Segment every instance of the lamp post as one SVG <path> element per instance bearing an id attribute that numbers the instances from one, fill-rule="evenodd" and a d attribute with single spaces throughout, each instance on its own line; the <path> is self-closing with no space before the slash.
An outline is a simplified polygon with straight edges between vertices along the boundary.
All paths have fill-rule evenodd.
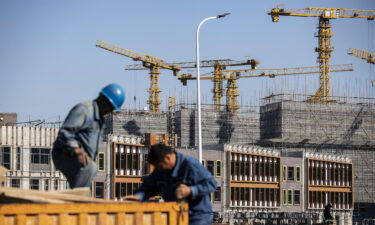
<path id="1" fill-rule="evenodd" d="M 206 18 L 201 21 L 197 28 L 196 35 L 196 57 L 197 77 L 197 97 L 198 117 L 198 146 L 199 152 L 198 159 L 201 164 L 202 162 L 202 138 L 201 119 L 201 107 L 200 78 L 200 68 L 199 49 L 199 31 L 201 26 L 207 21 L 213 19 L 219 19 L 224 17 L 228 15 L 230 15 L 230 13 L 225 13 L 215 16 Z"/>

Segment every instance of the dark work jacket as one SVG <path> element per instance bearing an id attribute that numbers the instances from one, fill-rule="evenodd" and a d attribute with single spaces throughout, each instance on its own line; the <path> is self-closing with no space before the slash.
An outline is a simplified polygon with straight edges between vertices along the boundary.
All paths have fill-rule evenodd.
<path id="1" fill-rule="evenodd" d="M 178 186 L 183 183 L 191 187 L 192 193 L 186 200 L 189 205 L 189 215 L 191 218 L 205 214 L 212 214 L 212 209 L 209 194 L 215 191 L 216 187 L 216 181 L 209 171 L 202 166 L 196 159 L 184 155 L 180 153 L 176 153 L 176 164 L 171 172 L 162 172 L 157 169 L 154 170 L 152 174 L 145 178 L 143 183 L 136 193 L 138 195 L 144 200 L 146 200 L 150 197 L 160 194 L 165 201 L 177 201 L 175 193 Z"/>
<path id="2" fill-rule="evenodd" d="M 325 220 L 329 220 L 333 219 L 333 218 L 330 212 L 330 208 L 326 207 L 325 208 L 323 214 L 324 214 L 324 218 Z"/>

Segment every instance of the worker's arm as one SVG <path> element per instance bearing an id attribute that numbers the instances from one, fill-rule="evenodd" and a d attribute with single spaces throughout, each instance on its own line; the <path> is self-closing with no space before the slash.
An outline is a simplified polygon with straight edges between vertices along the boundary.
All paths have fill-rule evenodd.
<path id="1" fill-rule="evenodd" d="M 134 195 L 125 196 L 124 199 L 125 200 L 133 200 L 144 201 L 150 198 L 159 194 L 157 186 L 156 186 L 158 174 L 157 170 L 153 170 L 155 171 L 148 176 L 146 177 L 145 178 L 142 184 L 139 189 L 138 189 Z"/>
<path id="2" fill-rule="evenodd" d="M 190 185 L 191 191 L 191 195 L 192 199 L 194 199 L 199 196 L 207 195 L 216 190 L 217 183 L 216 182 L 214 178 L 209 171 L 202 166 L 199 162 L 198 162 L 191 165 L 190 178 L 194 181 L 194 185 Z"/>
<path id="3" fill-rule="evenodd" d="M 61 147 L 66 151 L 71 152 L 76 148 L 80 148 L 80 144 L 79 143 L 75 138 L 77 132 L 82 129 L 86 119 L 86 112 L 87 110 L 83 105 L 79 104 L 72 108 L 59 131 L 57 139 L 57 144 Z"/>

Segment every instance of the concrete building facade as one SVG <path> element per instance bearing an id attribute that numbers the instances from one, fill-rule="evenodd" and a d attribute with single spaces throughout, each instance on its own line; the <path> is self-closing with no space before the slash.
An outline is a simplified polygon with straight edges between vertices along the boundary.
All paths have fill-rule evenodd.
<path id="1" fill-rule="evenodd" d="M 247 109 L 240 109 L 236 114 L 223 111 L 215 111 L 205 106 L 202 110 L 202 136 L 205 149 L 224 149 L 220 146 L 227 144 L 250 144 L 265 148 L 277 149 L 285 154 L 282 158 L 286 164 L 300 164 L 300 174 L 304 173 L 306 162 L 295 156 L 301 152 L 314 154 L 321 153 L 339 157 L 348 157 L 353 160 L 354 181 L 353 185 L 354 197 L 354 217 L 356 221 L 360 221 L 364 218 L 372 218 L 375 213 L 375 142 L 375 99 L 345 98 L 333 98 L 331 104 L 312 104 L 304 101 L 305 96 L 291 95 L 272 95 L 261 100 L 261 106 Z M 125 112 L 120 119 L 113 117 L 112 124 L 115 128 L 113 133 L 143 137 L 146 132 L 167 133 L 173 138 L 177 150 L 186 152 L 196 148 L 198 139 L 197 124 L 197 118 L 195 106 L 178 105 L 175 109 L 170 108 L 169 112 L 153 114 L 149 112 Z M 281 183 L 281 194 L 291 195 L 300 191 L 300 205 L 287 206 L 289 212 L 301 212 L 305 198 L 303 190 L 307 188 L 303 182 L 287 181 Z M 217 154 L 217 160 L 222 160 L 227 155 Z M 223 166 L 224 171 L 227 166 Z"/>
<path id="2" fill-rule="evenodd" d="M 66 189 L 66 180 L 62 173 L 56 170 L 51 159 L 51 149 L 58 132 L 57 128 L 25 126 L 0 126 L 0 164 L 8 170 L 6 174 L 7 178 L 5 186 L 26 189 L 42 190 L 46 191 L 53 190 L 62 190 Z"/>

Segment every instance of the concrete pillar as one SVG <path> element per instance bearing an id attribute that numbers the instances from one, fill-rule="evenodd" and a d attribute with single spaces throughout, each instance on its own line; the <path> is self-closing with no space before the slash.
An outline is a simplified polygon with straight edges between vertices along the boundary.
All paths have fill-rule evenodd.
<path id="1" fill-rule="evenodd" d="M 17 138 L 16 145 L 18 146 L 22 146 L 22 137 L 23 127 L 17 127 Z"/>
<path id="2" fill-rule="evenodd" d="M 234 168 L 236 171 L 236 166 L 238 158 L 237 154 L 234 154 L 234 161 L 233 159 L 234 163 Z M 238 180 L 238 167 L 236 172 L 235 170 L 234 176 L 234 180 Z"/>
<path id="3" fill-rule="evenodd" d="M 351 212 L 346 212 L 344 216 L 345 225 L 352 225 L 353 224 L 352 217 L 353 216 Z"/>
<path id="4" fill-rule="evenodd" d="M 249 166 L 249 177 L 250 179 L 248 180 L 254 180 L 252 179 L 253 173 L 252 169 L 253 165 L 253 158 L 255 158 L 251 155 L 250 154 L 249 161 L 250 161 Z"/>
<path id="5" fill-rule="evenodd" d="M 324 177 L 325 175 L 324 184 L 324 185 L 328 185 L 328 164 L 326 161 L 324 164 L 325 173 Z"/>
<path id="6" fill-rule="evenodd" d="M 130 153 L 130 151 L 129 146 L 127 146 L 121 145 L 120 148 L 121 152 L 120 150 L 121 154 L 120 155 L 121 158 L 121 155 L 125 154 L 125 160 L 126 161 L 126 156 L 126 155 Z M 127 174 L 125 175 L 130 175 L 130 170 L 127 168 L 123 168 L 122 166 L 124 165 L 121 165 L 121 159 L 120 162 L 120 174 L 122 175 Z M 125 165 L 128 163 L 126 162 L 125 163 Z"/>
<path id="7" fill-rule="evenodd" d="M 7 145 L 11 145 L 13 144 L 12 141 L 12 126 L 6 126 L 6 143 Z"/>
<path id="8" fill-rule="evenodd" d="M 248 165 L 248 156 L 247 155 L 243 155 L 243 160 L 245 165 Z M 243 180 L 248 180 L 248 177 L 247 172 L 249 172 L 244 170 L 245 174 L 244 173 L 243 177 L 244 175 Z M 245 167 L 246 169 L 246 166 Z"/>
<path id="9" fill-rule="evenodd" d="M 261 164 L 263 164 L 262 170 L 261 168 L 260 170 L 259 168 L 259 181 L 263 181 L 264 176 L 263 172 L 264 172 L 264 162 L 263 157 L 259 157 L 259 164 L 258 164 L 260 169 L 260 163 Z"/>
<path id="10" fill-rule="evenodd" d="M 23 178 L 23 182 L 22 187 L 24 189 L 30 189 L 30 178 Z"/>
<path id="11" fill-rule="evenodd" d="M 340 212 L 342 213 L 338 213 L 337 215 L 338 219 L 338 225 L 345 225 L 344 214 L 345 213 Z"/>
<path id="12" fill-rule="evenodd" d="M 239 164 L 239 175 L 238 180 L 241 180 L 242 182 L 243 178 L 243 173 L 242 175 L 243 168 L 242 170 L 243 163 L 243 159 L 242 154 L 239 154 L 238 158 Z"/>
<path id="13" fill-rule="evenodd" d="M 258 181 L 258 178 L 259 174 L 255 174 L 254 179 L 256 181 Z M 258 162 L 257 161 L 257 157 L 255 155 L 254 159 L 254 163 Z M 255 172 L 254 170 L 253 172 Z"/>
<path id="14" fill-rule="evenodd" d="M 31 161 L 30 154 L 30 147 L 26 147 L 28 148 L 23 148 L 21 152 L 21 170 L 28 171 L 30 171 L 30 165 Z"/>

